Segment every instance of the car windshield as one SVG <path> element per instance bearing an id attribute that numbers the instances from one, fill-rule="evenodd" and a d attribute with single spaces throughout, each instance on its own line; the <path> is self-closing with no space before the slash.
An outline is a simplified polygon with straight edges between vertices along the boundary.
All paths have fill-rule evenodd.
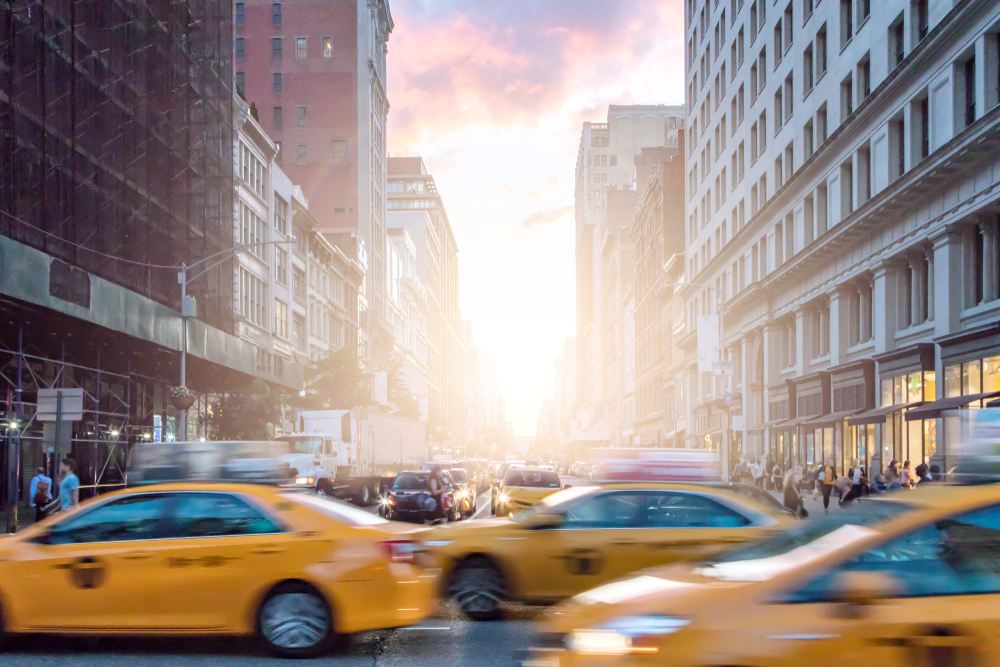
<path id="1" fill-rule="evenodd" d="M 468 476 L 465 469 L 454 468 L 449 471 L 452 478 L 455 483 L 463 484 L 468 481 Z"/>
<path id="2" fill-rule="evenodd" d="M 281 439 L 281 441 L 287 443 L 288 449 L 288 453 L 293 454 L 297 453 L 308 454 L 314 454 L 321 451 L 322 443 L 322 438 L 318 437 L 306 437 L 290 438 L 286 437 Z"/>
<path id="3" fill-rule="evenodd" d="M 857 508 L 838 512 L 821 518 L 804 521 L 790 529 L 784 530 L 764 539 L 727 551 L 699 570 L 699 574 L 729 580 L 762 580 L 816 559 L 874 533 L 873 527 L 911 510 L 914 506 L 903 502 L 874 500 L 861 503 Z"/>
<path id="4" fill-rule="evenodd" d="M 509 471 L 505 479 L 505 485 L 509 487 L 534 488 L 560 488 L 559 478 L 555 473 L 546 471 L 534 471 L 521 469 Z"/>
<path id="5" fill-rule="evenodd" d="M 393 490 L 407 491 L 410 490 L 424 490 L 428 488 L 429 480 L 429 475 L 425 474 L 407 473 L 402 473 L 396 479 L 392 487 Z"/>
<path id="6" fill-rule="evenodd" d="M 331 498 L 302 493 L 287 493 L 282 495 L 291 500 L 306 506 L 340 522 L 353 526 L 375 526 L 389 523 L 389 521 L 378 516 L 349 505 L 342 501 Z"/>

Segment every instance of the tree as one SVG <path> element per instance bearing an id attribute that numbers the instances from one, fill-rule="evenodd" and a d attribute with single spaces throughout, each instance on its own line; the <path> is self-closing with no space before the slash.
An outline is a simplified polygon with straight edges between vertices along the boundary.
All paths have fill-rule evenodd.
<path id="1" fill-rule="evenodd" d="M 388 402 L 392 413 L 404 417 L 416 420 L 420 419 L 421 415 L 419 399 L 406 381 L 403 372 L 403 364 L 401 360 L 395 359 L 390 361 L 387 371 L 387 384 Z"/>
<path id="2" fill-rule="evenodd" d="M 272 427 L 280 422 L 282 415 L 280 394 L 271 391 L 270 387 L 260 379 L 256 379 L 249 385 L 238 390 L 222 394 L 212 403 L 209 418 L 209 435 L 212 440 L 266 440 L 271 437 Z"/>
<path id="3" fill-rule="evenodd" d="M 305 398 L 299 402 L 305 407 L 311 407 L 317 409 L 348 409 L 372 404 L 372 386 L 371 379 L 362 366 L 356 350 L 346 346 L 338 350 L 331 351 L 306 369 L 305 386 Z"/>

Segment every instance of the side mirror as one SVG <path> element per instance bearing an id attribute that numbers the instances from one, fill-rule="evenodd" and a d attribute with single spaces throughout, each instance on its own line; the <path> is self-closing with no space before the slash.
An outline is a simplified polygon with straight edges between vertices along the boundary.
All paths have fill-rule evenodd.
<path id="1" fill-rule="evenodd" d="M 562 489 L 567 489 L 572 488 L 572 485 L 570 484 L 564 484 L 562 487 Z"/>
<path id="2" fill-rule="evenodd" d="M 882 600 L 898 596 L 900 592 L 899 582 L 893 577 L 885 573 L 877 572 L 843 572 L 836 577 L 833 587 L 834 596 L 839 602 L 852 607 L 864 607 L 873 605 Z"/>
<path id="3" fill-rule="evenodd" d="M 560 512 L 541 512 L 534 517 L 530 526 L 532 530 L 549 530 L 556 529 L 562 526 L 565 521 L 565 515 Z"/>

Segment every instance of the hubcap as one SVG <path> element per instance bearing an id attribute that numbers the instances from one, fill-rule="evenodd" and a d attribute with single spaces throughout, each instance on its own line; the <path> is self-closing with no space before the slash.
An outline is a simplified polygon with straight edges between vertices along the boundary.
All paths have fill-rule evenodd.
<path id="1" fill-rule="evenodd" d="M 265 604 L 261 612 L 261 631 L 267 641 L 273 645 L 285 649 L 307 649 L 320 644 L 330 631 L 330 620 L 328 611 L 322 601 L 317 596 L 307 593 L 283 593 L 270 598 Z"/>
<path id="2" fill-rule="evenodd" d="M 503 597 L 504 590 L 500 575 L 496 570 L 488 567 L 463 568 L 456 575 L 452 583 L 450 593 L 452 597 L 466 613 L 492 613 L 498 608 Z"/>

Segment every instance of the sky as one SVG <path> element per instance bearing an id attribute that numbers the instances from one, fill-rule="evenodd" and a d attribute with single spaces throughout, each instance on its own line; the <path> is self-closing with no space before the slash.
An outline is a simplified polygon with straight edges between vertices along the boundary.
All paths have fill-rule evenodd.
<path id="1" fill-rule="evenodd" d="M 533 435 L 540 405 L 554 393 L 554 361 L 567 337 L 575 335 L 574 172 L 583 121 L 606 122 L 608 104 L 683 104 L 683 1 L 673 0 L 389 0 L 395 27 L 388 43 L 389 151 L 421 154 L 442 195 L 459 248 L 460 302 L 463 318 L 472 319 L 475 346 L 495 358 L 507 414 L 517 436 Z"/>

